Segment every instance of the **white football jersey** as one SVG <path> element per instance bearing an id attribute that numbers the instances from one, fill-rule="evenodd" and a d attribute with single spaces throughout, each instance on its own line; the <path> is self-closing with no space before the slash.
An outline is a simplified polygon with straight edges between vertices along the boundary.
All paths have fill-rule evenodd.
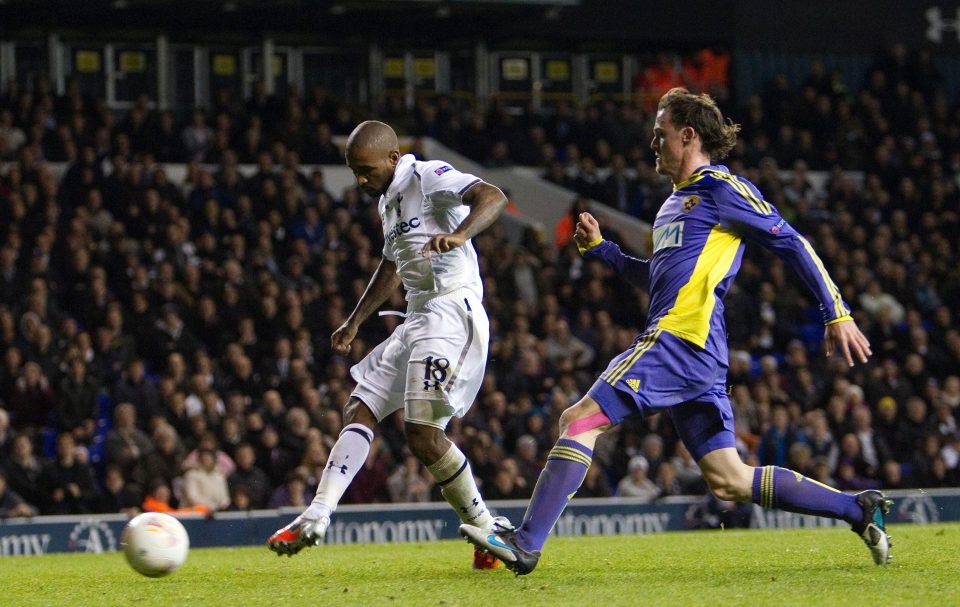
<path id="1" fill-rule="evenodd" d="M 459 288 L 468 288 L 482 299 L 482 286 L 476 253 L 469 239 L 464 245 L 442 254 L 432 253 L 428 256 L 421 256 L 420 251 L 430 238 L 440 233 L 452 233 L 469 213 L 469 207 L 463 204 L 462 197 L 467 190 L 483 180 L 475 176 L 458 171 L 444 161 L 417 161 L 414 156 L 408 154 L 401 157 L 396 168 L 394 178 L 386 193 L 380 197 L 378 208 L 383 225 L 384 239 L 383 257 L 397 264 L 397 271 L 406 292 L 406 300 L 413 305 Z"/>

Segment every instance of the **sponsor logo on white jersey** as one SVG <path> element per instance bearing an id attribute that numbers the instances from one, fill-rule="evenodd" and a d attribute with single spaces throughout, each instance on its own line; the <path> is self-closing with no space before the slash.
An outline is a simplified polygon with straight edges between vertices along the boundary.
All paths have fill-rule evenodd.
<path id="1" fill-rule="evenodd" d="M 421 221 L 419 217 L 414 217 L 409 220 L 410 221 L 402 220 L 396 223 L 386 235 L 386 240 L 391 243 L 401 234 L 408 234 L 411 230 L 421 226 Z"/>

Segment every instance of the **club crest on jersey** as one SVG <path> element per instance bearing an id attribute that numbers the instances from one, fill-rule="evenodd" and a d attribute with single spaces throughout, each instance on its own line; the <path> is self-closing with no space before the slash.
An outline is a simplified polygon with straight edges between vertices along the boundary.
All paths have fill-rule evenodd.
<path id="1" fill-rule="evenodd" d="M 435 174 L 440 175 L 444 174 L 444 173 L 449 171 L 452 170 L 452 167 L 448 165 L 445 165 L 434 170 Z"/>
<path id="2" fill-rule="evenodd" d="M 687 197 L 683 201 L 683 211 L 689 213 L 700 201 L 700 197 L 696 195 L 692 195 Z"/>
<path id="3" fill-rule="evenodd" d="M 684 222 L 672 222 L 653 229 L 653 248 L 655 253 L 662 249 L 679 247 L 682 246 Z"/>

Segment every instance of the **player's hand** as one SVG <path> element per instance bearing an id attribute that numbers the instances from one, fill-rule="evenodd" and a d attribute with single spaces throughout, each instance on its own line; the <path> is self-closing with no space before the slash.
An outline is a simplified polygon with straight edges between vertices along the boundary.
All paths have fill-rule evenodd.
<path id="1" fill-rule="evenodd" d="M 580 250 L 586 250 L 592 242 L 593 243 L 602 238 L 602 235 L 597 220 L 588 212 L 584 212 L 579 215 L 574 234 L 574 239 Z"/>
<path id="2" fill-rule="evenodd" d="M 432 237 L 422 248 L 420 252 L 420 256 L 428 256 L 433 252 L 441 254 L 463 245 L 466 241 L 466 236 L 455 232 L 448 234 L 439 234 Z"/>
<path id="3" fill-rule="evenodd" d="M 854 365 L 855 359 L 864 364 L 872 354 L 869 342 L 864 334 L 860 331 L 855 322 L 851 319 L 827 325 L 825 329 L 825 353 L 828 357 L 833 355 L 836 347 L 851 367 Z"/>
<path id="4" fill-rule="evenodd" d="M 355 338 L 359 328 L 349 321 L 342 324 L 331 336 L 331 343 L 333 352 L 338 355 L 347 355 L 350 350 L 350 345 Z"/>

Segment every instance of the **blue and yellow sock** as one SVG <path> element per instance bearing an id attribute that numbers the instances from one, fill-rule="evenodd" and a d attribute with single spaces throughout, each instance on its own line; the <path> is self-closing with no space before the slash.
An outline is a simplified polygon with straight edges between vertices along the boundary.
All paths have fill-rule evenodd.
<path id="1" fill-rule="evenodd" d="M 863 517 L 863 510 L 856 501 L 855 496 L 846 494 L 808 478 L 796 472 L 775 466 L 755 467 L 751 500 L 765 508 L 775 508 L 797 513 L 814 515 L 844 520 L 853 526 L 859 525 Z"/>
<path id="2" fill-rule="evenodd" d="M 550 452 L 545 466 L 539 477 L 523 521 L 516 533 L 516 540 L 519 546 L 527 550 L 536 551 L 540 550 L 569 501 L 580 487 L 591 464 L 592 450 L 576 441 L 560 438 Z"/>

